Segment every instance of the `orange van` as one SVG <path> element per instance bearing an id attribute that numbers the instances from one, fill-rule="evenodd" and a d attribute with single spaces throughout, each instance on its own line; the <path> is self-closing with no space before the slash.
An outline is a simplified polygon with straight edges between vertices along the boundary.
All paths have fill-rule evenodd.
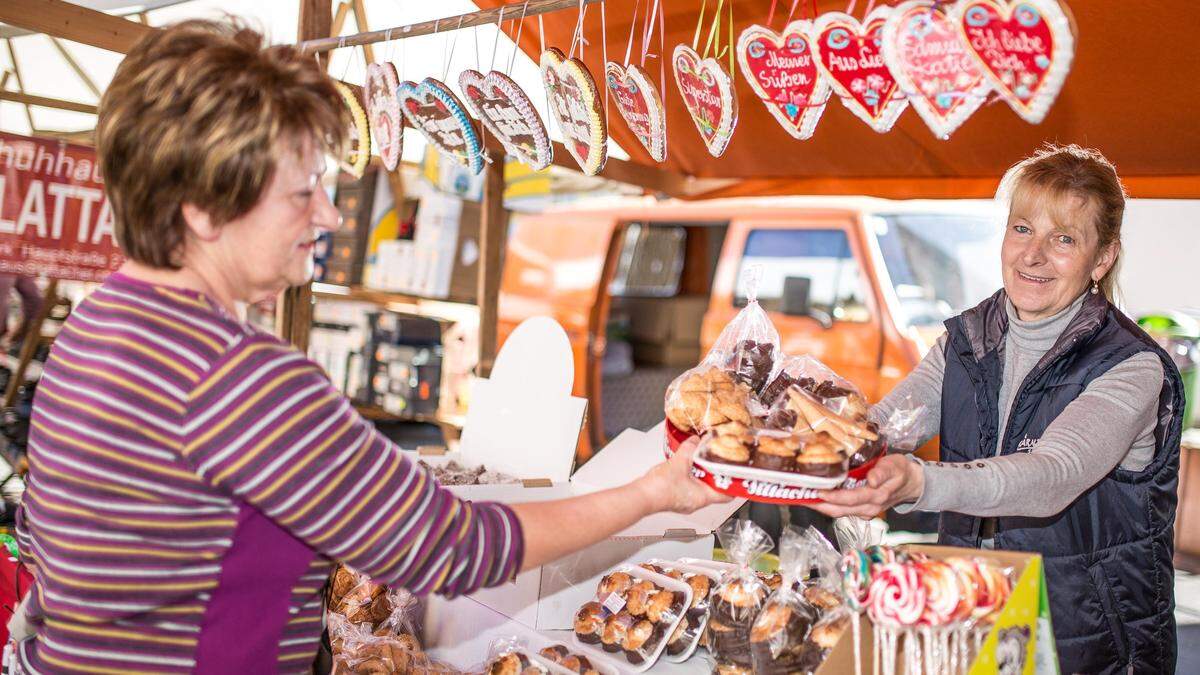
<path id="1" fill-rule="evenodd" d="M 746 301 L 741 281 L 750 265 L 762 267 L 757 299 L 778 328 L 785 354 L 812 354 L 858 386 L 872 402 L 883 396 L 911 370 L 944 329 L 941 322 L 982 300 L 1000 287 L 999 242 L 1003 228 L 991 202 L 888 201 L 869 198 L 822 198 L 790 197 L 681 202 L 643 198 L 608 201 L 512 217 L 499 299 L 499 335 L 501 342 L 525 317 L 551 315 L 563 325 L 572 343 L 575 365 L 575 395 L 588 398 L 588 418 L 578 450 L 581 461 L 626 427 L 649 428 L 663 418 L 663 398 L 668 382 L 698 361 Z"/>

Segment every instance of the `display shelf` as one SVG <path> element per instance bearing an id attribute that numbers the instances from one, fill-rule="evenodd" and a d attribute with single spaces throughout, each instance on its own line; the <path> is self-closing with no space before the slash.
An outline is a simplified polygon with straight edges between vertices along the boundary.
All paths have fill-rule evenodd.
<path id="1" fill-rule="evenodd" d="M 440 412 L 434 415 L 420 414 L 408 414 L 398 415 L 387 411 L 377 406 L 355 402 L 353 405 L 360 415 L 366 419 L 377 421 L 395 421 L 429 423 L 450 427 L 461 430 L 465 421 L 465 416 Z"/>

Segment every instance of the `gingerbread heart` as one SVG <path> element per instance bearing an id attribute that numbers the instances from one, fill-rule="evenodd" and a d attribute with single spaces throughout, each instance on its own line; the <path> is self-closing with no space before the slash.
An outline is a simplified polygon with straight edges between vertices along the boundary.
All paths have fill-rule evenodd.
<path id="1" fill-rule="evenodd" d="M 666 160 L 666 119 L 662 101 L 658 91 L 645 70 L 636 65 L 630 65 L 626 68 L 614 62 L 607 62 L 606 67 L 606 82 L 620 115 L 652 158 L 659 163 Z"/>
<path id="2" fill-rule="evenodd" d="M 712 156 L 719 157 L 724 153 L 731 139 L 738 120 L 738 106 L 730 75 L 720 62 L 712 58 L 703 59 L 689 46 L 680 44 L 675 47 L 673 54 L 673 71 L 681 96 L 693 122 Z"/>
<path id="3" fill-rule="evenodd" d="M 403 120 L 397 93 L 399 82 L 395 67 L 390 63 L 373 63 L 367 67 L 367 99 L 371 134 L 385 167 L 389 171 L 395 170 L 399 163 L 402 154 L 403 140 Z"/>
<path id="4" fill-rule="evenodd" d="M 789 134 L 800 140 L 810 139 L 828 101 L 830 86 L 818 70 L 809 38 L 812 22 L 807 20 L 790 22 L 781 35 L 760 25 L 753 25 L 745 29 L 739 37 L 737 45 L 738 62 L 744 76 L 771 113 Z"/>
<path id="5" fill-rule="evenodd" d="M 975 58 L 967 49 L 954 23 L 943 10 L 938 0 L 909 0 L 894 7 L 883 28 L 883 50 L 885 63 L 914 108 L 938 138 L 946 139 L 984 103 L 991 87 Z"/>
<path id="6" fill-rule="evenodd" d="M 844 106 L 878 133 L 888 132 L 909 104 L 885 62 L 881 51 L 883 26 L 891 11 L 889 7 L 881 6 L 872 11 L 861 24 L 857 18 L 841 12 L 832 12 L 821 15 L 813 23 L 811 42 L 816 55 L 817 64 Z"/>
<path id="7" fill-rule="evenodd" d="M 952 15 L 954 22 L 959 28 L 969 52 L 973 54 L 993 86 L 1018 115 L 1030 123 L 1040 123 L 1045 117 L 1064 84 L 1074 56 L 1075 41 L 1070 19 L 1056 0 L 1022 0 L 1012 3 L 1001 0 L 964 0 L 955 5 Z"/>
<path id="8" fill-rule="evenodd" d="M 506 75 L 494 70 L 485 75 L 469 68 L 461 73 L 459 83 L 464 96 L 464 102 L 474 115 L 501 143 L 507 152 L 535 170 L 545 169 L 552 162 L 553 150 L 546 128 L 529 98 L 516 82 Z"/>
<path id="9" fill-rule="evenodd" d="M 339 159 L 339 164 L 343 170 L 355 177 L 361 178 L 364 174 L 370 159 L 371 149 L 371 136 L 367 115 L 356 93 L 349 85 L 335 80 L 334 85 L 341 96 L 350 113 L 352 123 L 350 130 L 345 156 Z"/>
<path id="10" fill-rule="evenodd" d="M 445 84 L 433 78 L 427 77 L 419 83 L 403 82 L 398 89 L 402 110 L 412 126 L 418 130 L 440 152 L 456 160 L 476 173 L 480 172 L 484 163 L 480 139 L 462 103 Z"/>
<path id="11" fill-rule="evenodd" d="M 602 102 L 593 78 L 586 66 L 577 58 L 566 58 L 558 48 L 550 48 L 541 53 L 540 62 L 543 83 L 549 96 L 549 106 L 563 136 L 566 148 L 586 175 L 596 175 L 603 167 L 607 154 L 607 131 L 602 111 Z"/>

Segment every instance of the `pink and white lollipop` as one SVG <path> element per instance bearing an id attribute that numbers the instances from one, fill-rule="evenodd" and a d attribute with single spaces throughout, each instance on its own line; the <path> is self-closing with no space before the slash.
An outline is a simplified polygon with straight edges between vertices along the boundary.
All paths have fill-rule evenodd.
<path id="1" fill-rule="evenodd" d="M 914 565 L 892 562 L 881 565 L 875 569 L 870 587 L 868 613 L 873 622 L 889 625 L 912 626 L 920 619 L 925 607 L 926 593 L 921 580 L 918 568 Z"/>
<path id="2" fill-rule="evenodd" d="M 956 571 L 948 564 L 939 560 L 930 559 L 918 564 L 922 584 L 926 597 L 924 609 L 920 618 L 920 623 L 931 626 L 942 626 L 951 622 L 964 595 L 960 579 Z"/>

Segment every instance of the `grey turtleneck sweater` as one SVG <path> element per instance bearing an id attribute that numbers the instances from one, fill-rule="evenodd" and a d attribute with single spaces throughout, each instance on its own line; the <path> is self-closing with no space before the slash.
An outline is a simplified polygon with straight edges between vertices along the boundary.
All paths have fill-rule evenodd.
<path id="1" fill-rule="evenodd" d="M 924 492 L 916 502 L 898 506 L 897 510 L 951 511 L 984 517 L 1013 516 L 1047 517 L 1058 513 L 1117 466 L 1134 471 L 1143 470 L 1153 457 L 1156 406 L 1163 380 L 1163 367 L 1155 353 L 1143 352 L 1123 361 L 1092 382 L 1048 427 L 1030 451 L 999 457 L 1001 438 L 994 450 L 996 457 L 973 464 L 968 472 L 961 462 L 923 462 Z M 1003 378 L 999 395 L 999 429 L 1005 429 L 1012 402 L 1026 376 L 1052 346 L 1082 306 L 1083 296 L 1053 317 L 1035 321 L 1020 321 L 1010 302 L 1007 306 L 1009 326 L 1004 347 Z M 872 420 L 883 421 L 895 409 L 915 402 L 927 406 L 928 412 L 919 422 L 920 445 L 937 435 L 940 425 L 940 402 L 945 363 L 945 334 L 911 374 L 870 411 Z"/>

